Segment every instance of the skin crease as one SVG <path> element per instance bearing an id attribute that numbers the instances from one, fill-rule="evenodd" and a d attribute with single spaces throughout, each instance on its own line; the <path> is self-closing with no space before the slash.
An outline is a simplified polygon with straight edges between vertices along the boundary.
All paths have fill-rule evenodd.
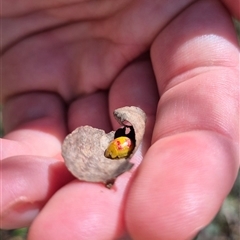
<path id="1" fill-rule="evenodd" d="M 1 140 L 2 195 L 1 200 L 1 228 L 7 229 L 30 226 L 28 238 L 32 240 L 45 239 L 118 239 L 125 234 L 135 240 L 150 239 L 190 239 L 212 220 L 234 183 L 239 167 L 239 131 L 238 127 L 239 111 L 239 49 L 235 32 L 231 20 L 231 15 L 240 18 L 239 0 L 164 1 L 128 0 L 114 2 L 107 0 L 65 1 L 25 1 L 18 2 L 4 0 L 2 4 L 2 32 L 4 36 L 2 43 L 2 82 L 3 122 L 6 135 Z M 140 106 L 146 113 L 148 118 L 146 133 L 142 145 L 131 161 L 135 163 L 134 169 L 119 176 L 112 191 L 102 185 L 77 181 L 66 171 L 60 154 L 62 141 L 66 135 L 77 127 L 86 124 L 109 131 L 119 128 L 112 115 L 114 109 L 128 105 Z"/>

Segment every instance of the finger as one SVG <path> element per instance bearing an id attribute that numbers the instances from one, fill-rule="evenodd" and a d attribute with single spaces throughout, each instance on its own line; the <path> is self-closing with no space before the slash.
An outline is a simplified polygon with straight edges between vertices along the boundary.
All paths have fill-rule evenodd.
<path id="1" fill-rule="evenodd" d="M 153 134 L 153 144 L 147 153 L 134 180 L 131 190 L 127 199 L 126 216 L 127 227 L 133 239 L 177 239 L 191 239 L 202 228 L 208 224 L 217 212 L 233 184 L 237 174 L 239 164 L 238 155 L 238 115 L 238 59 L 239 55 L 236 38 L 230 17 L 217 1 L 198 1 L 172 22 L 157 38 L 152 48 L 152 58 L 159 89 L 163 93 L 159 103 L 156 121 Z"/>
<path id="2" fill-rule="evenodd" d="M 113 188 L 111 190 L 107 189 L 101 184 L 80 182 L 78 181 L 68 184 L 54 195 L 36 219 L 30 229 L 29 236 L 32 240 L 43 239 L 68 239 L 70 236 L 74 239 L 118 239 L 125 231 L 125 225 L 123 219 L 123 209 L 128 183 L 132 173 L 127 172 L 117 178 Z M 126 105 L 137 105 L 147 109 L 149 116 L 149 129 L 152 123 L 154 111 L 151 107 L 156 107 L 158 96 L 156 89 L 150 85 L 154 85 L 154 81 L 151 68 L 149 68 L 149 62 L 139 62 L 129 66 L 123 73 L 121 73 L 112 87 L 109 97 L 110 105 L 110 109 Z M 103 101 L 100 96 L 104 93 L 100 93 L 87 98 L 90 102 L 90 107 L 98 98 L 97 102 Z M 81 106 L 88 109 L 89 103 L 83 98 L 76 101 L 76 106 Z M 123 87 L 121 87 L 125 95 L 120 104 L 117 100 L 123 92 L 119 92 L 118 85 L 123 81 Z M 78 124 L 87 123 L 85 117 L 81 118 L 81 115 L 86 112 L 80 110 Z M 88 120 L 93 124 L 97 124 L 96 114 L 92 115 L 92 109 L 89 114 L 93 119 Z M 56 224 L 44 232 L 41 230 L 53 221 Z M 134 94 L 130 93 L 128 86 L 139 88 L 134 90 Z M 141 90 L 146 91 L 146 99 L 140 94 Z M 104 115 L 99 122 L 105 127 Z M 140 152 L 135 158 L 141 158 Z M 108 120 L 109 122 L 109 114 L 105 113 Z M 72 111 L 80 107 L 73 107 Z M 96 107 L 97 116 L 99 111 Z M 127 90 L 129 94 L 125 94 Z M 72 123 L 73 127 L 76 124 Z"/>
<path id="3" fill-rule="evenodd" d="M 59 155 L 61 147 L 61 143 L 66 133 L 64 109 L 64 105 L 60 98 L 55 95 L 46 93 L 32 93 L 30 94 L 24 94 L 13 97 L 4 104 L 3 115 L 3 126 L 6 134 L 2 143 L 2 152 L 1 157 L 4 158 L 24 154 L 47 156 L 54 156 Z"/>
<path id="4" fill-rule="evenodd" d="M 222 0 L 222 1 L 226 6 L 229 10 L 232 15 L 238 19 L 240 19 L 240 7 L 239 9 L 240 1 L 238 0 Z"/>
<path id="5" fill-rule="evenodd" d="M 113 84 L 110 90 L 109 97 L 109 106 L 110 116 L 114 130 L 120 127 L 118 123 L 112 114 L 114 110 L 120 107 L 127 106 L 136 106 L 141 108 L 145 112 L 147 117 L 145 134 L 144 136 L 143 143 L 135 154 L 131 162 L 135 163 L 135 168 L 140 164 L 143 155 L 146 151 L 150 144 L 152 134 L 153 124 L 154 126 L 157 104 L 159 99 L 159 95 L 157 90 L 156 83 L 151 64 L 148 58 L 148 55 L 145 55 L 129 65 L 122 72 L 117 78 Z"/>
<path id="6" fill-rule="evenodd" d="M 62 160 L 60 153 L 62 140 L 66 132 L 64 112 L 63 104 L 59 98 L 54 95 L 45 93 L 34 93 L 32 94 L 25 94 L 13 97 L 6 102 L 3 113 L 4 123 L 6 134 L 5 138 L 1 140 L 2 147 L 1 152 L 2 161 L 1 165 L 3 184 L 1 204 L 2 206 L 1 212 L 2 228 L 14 228 L 28 226 L 38 212 L 54 192 L 63 185 L 72 179 L 61 161 L 57 165 L 57 161 Z M 52 157 L 56 156 L 55 165 L 52 158 L 36 157 L 37 155 L 41 156 Z"/>
<path id="7" fill-rule="evenodd" d="M 111 131 L 111 126 L 110 121 L 108 115 L 108 92 L 106 92 L 100 91 L 89 95 L 83 96 L 77 99 L 70 105 L 69 110 L 68 118 L 69 130 L 72 131 L 76 128 L 80 126 L 88 125 L 93 127 L 96 128 L 104 129 L 106 131 Z"/>
<path id="8" fill-rule="evenodd" d="M 54 195 L 41 212 L 34 222 L 29 231 L 29 238 L 35 240 L 42 239 L 80 239 L 84 240 L 99 239 L 104 239 L 108 240 L 117 239 L 123 234 L 124 228 L 123 224 L 121 202 L 123 201 L 124 189 L 119 184 L 115 185 L 114 189 L 108 190 L 103 184 L 83 183 L 85 182 L 74 181 L 63 188 Z M 43 228 L 47 228 L 47 231 L 43 232 Z M 49 228 L 49 224 L 52 226 Z"/>
<path id="9" fill-rule="evenodd" d="M 148 54 L 146 54 L 127 66 L 116 79 L 113 83 L 110 90 L 109 95 L 109 112 L 114 129 L 119 127 L 119 125 L 116 121 L 113 116 L 113 111 L 117 108 L 125 106 L 137 106 L 144 110 L 144 111 L 148 117 L 148 121 L 147 121 L 150 125 L 154 122 L 155 118 L 157 103 L 159 99 L 159 96 L 156 84 L 156 81 Z"/>
<path id="10" fill-rule="evenodd" d="M 68 182 L 74 178 L 71 175 L 67 170 L 63 163 L 55 159 L 32 156 L 18 156 L 5 159 L 1 162 L 2 182 L 0 186 L 2 195 L 1 198 L 1 208 L 0 212 L 1 224 L 0 228 L 9 229 L 25 227 L 29 226 L 44 205 L 57 190 Z"/>

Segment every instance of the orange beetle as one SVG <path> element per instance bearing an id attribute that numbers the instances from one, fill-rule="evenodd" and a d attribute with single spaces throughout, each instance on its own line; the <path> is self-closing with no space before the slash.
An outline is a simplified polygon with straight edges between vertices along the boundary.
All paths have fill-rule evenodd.
<path id="1" fill-rule="evenodd" d="M 110 143 L 104 154 L 104 156 L 108 158 L 115 159 L 125 158 L 129 156 L 132 152 L 134 148 L 134 145 L 131 139 L 125 136 L 123 136 L 115 139 Z"/>

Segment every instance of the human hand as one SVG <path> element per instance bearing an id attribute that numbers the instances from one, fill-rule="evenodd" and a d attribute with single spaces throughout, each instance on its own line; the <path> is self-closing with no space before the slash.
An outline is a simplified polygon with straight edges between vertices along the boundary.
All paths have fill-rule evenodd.
<path id="1" fill-rule="evenodd" d="M 211 220 L 218 210 L 233 184 L 239 167 L 238 150 L 238 93 L 239 55 L 236 37 L 229 13 L 219 1 L 165 1 L 104 1 L 84 1 L 77 3 L 48 1 L 44 2 L 21 2 L 19 6 L 8 1 L 3 1 L 3 45 L 2 64 L 3 70 L 2 95 L 4 106 L 3 118 L 6 135 L 2 141 L 2 207 L 1 212 L 2 228 L 16 228 L 30 225 L 29 239 L 117 239 L 126 232 L 134 239 L 177 239 L 190 239 Z M 63 164 L 60 154 L 62 142 L 67 133 L 82 125 L 89 125 L 109 131 L 118 127 L 112 116 L 113 109 L 127 105 L 139 106 L 147 113 L 148 121 L 143 146 L 132 159 L 136 166 L 143 160 L 137 171 L 126 172 L 117 179 L 113 190 L 108 190 L 101 184 L 87 183 L 74 180 Z M 224 0 L 230 12 L 239 16 L 236 1 Z"/>

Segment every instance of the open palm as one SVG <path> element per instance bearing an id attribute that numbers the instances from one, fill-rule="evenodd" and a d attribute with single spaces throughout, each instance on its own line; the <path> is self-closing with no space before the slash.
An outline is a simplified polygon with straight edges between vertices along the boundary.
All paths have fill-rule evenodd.
<path id="1" fill-rule="evenodd" d="M 2 140 L 2 191 L 1 228 L 14 228 L 30 226 L 29 239 L 117 239 L 126 234 L 136 239 L 190 239 L 213 218 L 233 185 L 239 167 L 238 150 L 238 118 L 239 114 L 238 99 L 239 50 L 235 32 L 228 11 L 220 1 L 193 1 L 189 0 L 173 1 L 122 0 L 56 1 L 25 1 L 18 4 L 3 0 L 2 81 L 3 119 L 6 136 Z M 140 106 L 148 116 L 146 132 L 142 146 L 132 159 L 136 167 L 142 161 L 139 167 L 120 176 L 111 191 L 100 184 L 81 182 L 73 178 L 64 165 L 61 155 L 61 144 L 65 136 L 78 126 L 89 125 L 109 131 L 118 127 L 112 116 L 113 109 L 128 105 Z M 226 6 L 231 13 L 239 16 L 240 12 L 236 12 L 237 1 L 226 0 Z"/>

